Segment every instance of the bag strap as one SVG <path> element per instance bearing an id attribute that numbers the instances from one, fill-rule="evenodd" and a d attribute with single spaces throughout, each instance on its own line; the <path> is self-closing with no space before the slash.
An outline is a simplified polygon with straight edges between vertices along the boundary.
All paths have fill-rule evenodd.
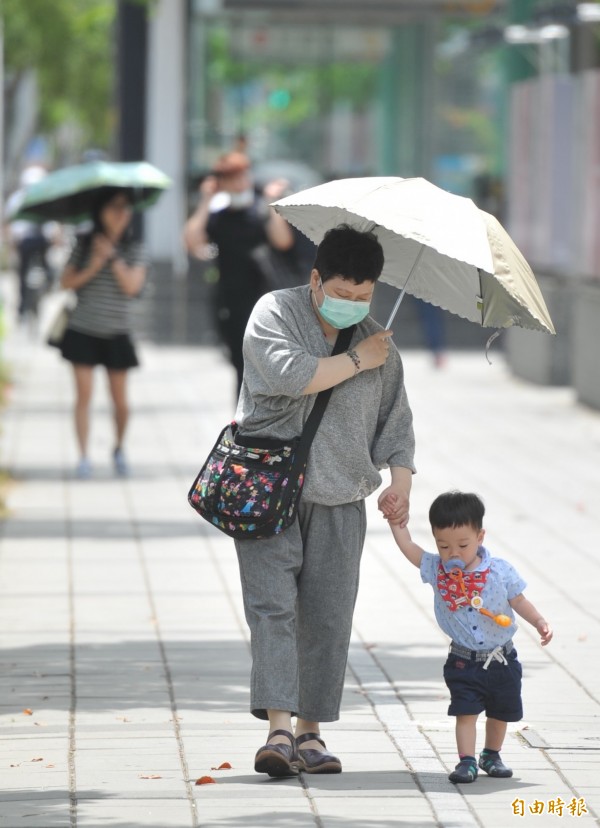
<path id="1" fill-rule="evenodd" d="M 308 455 L 310 447 L 317 431 L 328 404 L 333 391 L 333 386 L 318 393 L 316 400 L 304 427 L 297 450 L 296 457 L 298 461 L 304 463 Z M 342 329 L 338 335 L 331 356 L 335 356 L 347 350 L 357 325 L 353 325 L 348 328 Z"/>

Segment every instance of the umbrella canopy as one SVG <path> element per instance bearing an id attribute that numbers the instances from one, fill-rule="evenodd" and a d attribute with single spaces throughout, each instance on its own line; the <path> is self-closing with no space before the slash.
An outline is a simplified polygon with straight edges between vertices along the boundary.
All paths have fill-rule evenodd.
<path id="1" fill-rule="evenodd" d="M 271 206 L 318 245 L 326 231 L 344 222 L 361 231 L 373 230 L 384 248 L 385 262 L 381 280 L 403 289 L 394 313 L 405 290 L 418 298 L 486 327 L 504 328 L 512 325 L 554 333 L 554 328 L 532 270 L 506 231 L 496 219 L 478 208 L 470 199 L 448 193 L 422 178 L 369 177 L 334 181 L 282 198 Z"/>
<path id="2" fill-rule="evenodd" d="M 276 179 L 286 179 L 289 183 L 291 192 L 297 192 L 321 184 L 323 179 L 320 173 L 303 162 L 294 160 L 280 159 L 256 162 L 252 169 L 253 176 L 258 186 L 263 186 Z"/>
<path id="3" fill-rule="evenodd" d="M 25 219 L 39 222 L 54 221 L 76 223 L 89 218 L 96 199 L 107 189 L 117 187 L 126 189 L 130 192 L 135 209 L 142 210 L 153 204 L 171 183 L 170 178 L 148 162 L 117 162 L 95 161 L 61 169 L 51 173 L 38 182 L 26 188 L 19 203 L 15 205 L 14 211 L 9 220 Z"/>

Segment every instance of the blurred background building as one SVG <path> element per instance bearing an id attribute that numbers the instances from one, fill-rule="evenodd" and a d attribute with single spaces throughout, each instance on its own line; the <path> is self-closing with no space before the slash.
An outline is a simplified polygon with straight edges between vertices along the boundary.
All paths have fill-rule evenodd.
<path id="1" fill-rule="evenodd" d="M 144 235 L 154 264 L 159 308 L 173 315 L 163 336 L 213 342 L 210 318 L 202 309 L 215 273 L 211 263 L 189 263 L 181 245 L 181 226 L 194 204 L 198 184 L 221 152 L 243 144 L 257 169 L 286 172 L 295 190 L 335 177 L 374 175 L 423 176 L 451 191 L 468 196 L 504 222 L 538 275 L 560 334 L 555 340 L 511 330 L 506 349 L 515 371 L 537 382 L 576 383 L 589 374 L 600 390 L 598 344 L 582 333 L 587 317 L 600 329 L 600 98 L 600 4 L 593 2 L 538 0 L 160 0 L 89 0 L 78 5 L 80 33 L 94 25 L 86 71 L 94 80 L 92 91 L 103 83 L 109 93 L 103 111 L 81 124 L 66 104 L 48 115 L 48 64 L 26 65 L 27 38 L 14 19 L 27 4 L 4 0 L 5 61 L 4 190 L 12 188 L 27 157 L 45 155 L 49 166 L 77 161 L 90 143 L 123 160 L 146 158 L 171 176 L 175 186 L 144 219 Z M 481 343 L 484 333 L 450 319 L 449 342 L 456 346 Z M 409 344 L 419 338 L 409 304 L 398 321 Z M 580 398 L 594 404 L 595 394 L 579 389 Z M 65 49 L 76 49 L 77 40 L 65 40 Z M 97 38 L 106 32 L 103 55 Z M 14 37 L 22 37 L 22 49 L 14 47 Z"/>

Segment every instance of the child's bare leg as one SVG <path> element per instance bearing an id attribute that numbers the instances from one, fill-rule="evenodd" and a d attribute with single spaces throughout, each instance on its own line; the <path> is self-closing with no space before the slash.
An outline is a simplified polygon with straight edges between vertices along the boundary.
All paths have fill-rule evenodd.
<path id="1" fill-rule="evenodd" d="M 478 715 L 462 715 L 456 717 L 456 727 L 455 729 L 458 753 L 460 757 L 465 756 L 475 756 L 476 734 L 476 726 Z"/>
<path id="2" fill-rule="evenodd" d="M 513 771 L 503 763 L 500 755 L 507 729 L 507 723 L 493 718 L 488 718 L 486 722 L 486 733 L 485 746 L 479 758 L 479 767 L 483 769 L 489 776 L 505 778 L 513 776 Z"/>
<path id="3" fill-rule="evenodd" d="M 474 782 L 477 778 L 478 773 L 477 766 L 477 761 L 475 757 L 476 729 L 477 715 L 462 715 L 456 717 L 456 738 L 458 751 L 460 760 L 453 771 L 449 774 L 449 780 L 454 783 L 469 783 Z"/>
<path id="4" fill-rule="evenodd" d="M 507 723 L 493 718 L 487 718 L 486 723 L 486 729 L 485 748 L 489 750 L 500 752 L 502 748 L 507 729 Z"/>

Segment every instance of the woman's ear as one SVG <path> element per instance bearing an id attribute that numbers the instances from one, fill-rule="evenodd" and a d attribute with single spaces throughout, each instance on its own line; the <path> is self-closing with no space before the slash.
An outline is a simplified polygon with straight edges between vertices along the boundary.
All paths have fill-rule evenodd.
<path id="1" fill-rule="evenodd" d="M 319 286 L 321 279 L 319 272 L 314 268 L 312 268 L 310 276 L 310 287 L 315 291 Z"/>

